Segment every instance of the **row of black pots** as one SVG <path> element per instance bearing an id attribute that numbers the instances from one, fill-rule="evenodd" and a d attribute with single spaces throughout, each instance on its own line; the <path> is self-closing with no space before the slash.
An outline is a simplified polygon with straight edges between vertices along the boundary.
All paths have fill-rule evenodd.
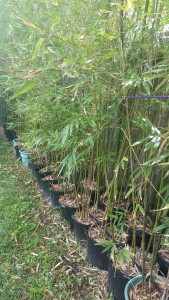
<path id="1" fill-rule="evenodd" d="M 108 271 L 107 280 L 107 288 L 108 292 L 112 293 L 115 299 L 120 300 L 124 300 L 124 293 L 125 287 L 128 282 L 134 276 L 130 276 L 124 273 L 120 270 L 114 267 L 107 252 L 103 252 L 105 248 L 104 245 L 97 245 L 95 241 L 88 234 L 88 230 L 90 225 L 79 222 L 74 216 L 76 209 L 72 207 L 67 206 L 61 203 L 60 208 L 61 217 L 68 222 L 71 228 L 75 230 L 75 235 L 77 242 L 87 241 L 87 260 L 92 266 L 97 267 L 101 270 Z M 138 236 L 138 241 L 140 244 L 140 237 L 141 233 L 139 231 Z M 147 245 L 149 240 L 149 236 L 147 234 Z M 164 269 L 163 272 L 164 274 Z"/>
<path id="2" fill-rule="evenodd" d="M 87 260 L 92 266 L 97 267 L 101 270 L 108 271 L 107 280 L 107 288 L 108 292 L 112 293 L 114 297 L 114 299 L 119 300 L 124 300 L 124 293 L 125 287 L 128 282 L 134 276 L 130 276 L 124 273 L 120 270 L 114 267 L 114 266 L 111 260 L 108 252 L 104 252 L 106 246 L 102 245 L 97 245 L 94 239 L 89 236 L 88 231 L 90 225 L 83 224 L 77 220 L 73 217 L 72 219 L 72 217 L 75 211 L 75 208 L 69 208 L 64 205 L 61 204 L 60 208 L 62 217 L 67 220 L 70 224 L 71 228 L 74 228 L 75 232 L 76 240 L 79 242 L 86 240 L 87 240 Z"/>
<path id="3" fill-rule="evenodd" d="M 49 198 L 50 197 L 51 202 L 51 206 L 54 208 L 58 208 L 59 206 L 59 197 L 64 194 L 64 191 L 56 191 L 52 189 L 51 188 L 53 183 L 58 183 L 58 179 L 46 179 L 45 177 L 54 174 L 52 173 L 54 172 L 50 171 L 41 172 L 44 166 L 41 164 L 37 164 L 36 162 L 30 161 L 29 160 L 29 165 L 28 165 L 31 171 L 33 176 L 36 177 L 36 178 L 39 188 L 43 190 L 45 197 Z"/>
<path id="4" fill-rule="evenodd" d="M 43 181 L 43 178 L 48 175 L 51 175 L 51 172 L 40 173 L 39 171 L 41 167 L 37 168 L 37 164 L 32 163 L 30 166 L 34 175 L 36 175 L 39 186 L 42 188 L 46 197 L 50 197 L 51 207 L 60 209 L 60 213 L 62 218 L 68 222 L 71 228 L 75 230 L 75 234 L 77 242 L 87 241 L 87 249 L 89 249 L 87 252 L 87 259 L 92 265 L 97 267 L 103 270 L 108 270 L 108 259 L 106 259 L 107 255 L 106 253 L 102 253 L 104 247 L 99 245 L 95 245 L 95 241 L 90 238 L 87 233 L 90 226 L 77 221 L 73 216 L 76 210 L 75 208 L 66 205 L 62 203 L 60 205 L 59 200 L 60 196 L 64 195 L 64 191 L 55 191 L 50 186 L 58 180 L 51 180 Z M 158 255 L 158 261 L 160 265 L 160 272 L 166 276 L 168 271 L 168 264 L 163 260 L 162 256 Z M 142 231 L 136 230 L 136 243 L 137 247 L 141 247 L 142 235 Z M 130 228 L 127 229 L 128 237 L 128 243 L 131 244 L 132 240 L 133 232 L 134 231 Z M 147 247 L 149 242 L 150 236 L 147 232 L 145 238 L 145 246 Z M 104 261 L 102 264 L 102 257 L 104 257 Z M 91 252 L 90 249 L 93 249 Z"/>
<path id="5" fill-rule="evenodd" d="M 130 276 L 124 273 L 124 272 L 117 268 L 115 268 L 110 258 L 109 253 L 105 252 L 103 252 L 106 246 L 102 245 L 97 245 L 95 241 L 88 234 L 89 225 L 83 224 L 77 220 L 73 216 L 75 212 L 75 208 L 71 208 L 61 204 L 60 209 L 62 218 L 63 218 L 70 223 L 71 228 L 74 228 L 75 232 L 76 240 L 79 242 L 86 240 L 87 240 L 87 261 L 93 266 L 97 267 L 101 270 L 103 270 L 108 271 L 107 280 L 107 288 L 108 292 L 112 293 L 114 297 L 114 299 L 119 300 L 124 300 L 124 293 L 125 287 L 129 280 L 133 278 L 135 276 Z"/>
<path id="6" fill-rule="evenodd" d="M 52 208 L 60 208 L 60 214 L 62 219 L 66 220 L 69 224 L 71 229 L 74 229 L 75 231 L 76 240 L 79 242 L 83 241 L 87 241 L 87 259 L 89 263 L 93 266 L 97 267 L 101 270 L 108 271 L 107 282 L 107 288 L 108 292 L 112 293 L 115 300 L 124 300 L 124 291 L 125 287 L 128 282 L 132 277 L 125 274 L 119 269 L 115 269 L 109 256 L 107 252 L 103 252 L 105 248 L 104 245 L 96 245 L 96 242 L 92 239 L 88 233 L 89 225 L 83 224 L 77 220 L 74 216 L 76 209 L 59 202 L 60 196 L 64 195 L 64 191 L 56 191 L 51 188 L 53 183 L 57 182 L 57 180 L 42 180 L 47 176 L 53 174 L 50 172 L 45 172 L 43 173 L 39 172 L 42 166 L 37 167 L 37 164 L 30 162 L 29 165 L 33 175 L 36 176 L 39 187 L 43 190 L 45 196 L 50 199 Z M 136 243 L 139 247 L 141 245 L 142 233 L 140 232 L 136 232 Z M 161 256 L 162 264 L 162 269 L 163 274 L 167 274 L 168 266 L 167 267 Z M 131 229 L 128 230 L 129 236 L 132 240 L 133 233 Z M 146 244 L 148 244 L 150 236 L 147 233 L 146 238 Z M 104 206 L 101 208 L 104 209 Z M 17 151 L 16 154 L 17 157 Z"/>
<path id="7" fill-rule="evenodd" d="M 90 225 L 79 222 L 74 216 L 76 209 L 59 202 L 60 196 L 64 195 L 64 191 L 56 191 L 51 188 L 52 184 L 56 182 L 57 184 L 57 180 L 42 180 L 47 176 L 52 174 L 52 172 L 43 172 L 45 173 L 38 172 L 41 170 L 42 166 L 37 167 L 37 163 L 29 162 L 29 167 L 32 171 L 32 175 L 36 176 L 39 187 L 43 190 L 45 196 L 50 199 L 52 208 L 60 208 L 60 214 L 62 219 L 66 220 L 69 224 L 71 229 L 75 229 L 75 235 L 77 242 L 87 241 L 87 259 L 89 263 L 93 266 L 97 267 L 101 270 L 108 271 L 107 282 L 107 290 L 112 293 L 115 299 L 122 300 L 124 299 L 124 290 L 127 283 L 132 277 L 125 274 L 120 270 L 115 268 L 112 263 L 107 252 L 103 252 L 105 248 L 104 245 L 96 245 L 96 242 L 88 234 L 88 230 Z M 162 274 L 167 275 L 168 267 L 169 267 L 163 258 L 159 254 L 158 260 Z M 137 246 L 141 246 L 142 235 L 142 231 L 136 231 L 136 242 Z M 132 229 L 128 229 L 129 241 L 132 240 L 132 236 L 133 234 Z M 150 238 L 150 234 L 146 234 L 146 245 L 147 247 Z M 99 203 L 103 210 L 105 206 L 100 202 Z M 15 151 L 16 151 L 16 156 L 20 154 L 17 151 L 17 145 Z"/>
<path id="8" fill-rule="evenodd" d="M 108 271 L 108 259 L 107 252 L 102 253 L 105 247 L 101 245 L 96 245 L 95 241 L 87 234 L 90 225 L 81 223 L 75 218 L 73 216 L 76 210 L 74 207 L 70 207 L 64 204 L 59 202 L 60 196 L 64 195 L 64 191 L 56 191 L 51 188 L 53 183 L 57 183 L 57 180 L 42 180 L 47 176 L 52 174 L 52 172 L 48 171 L 41 173 L 40 171 L 43 166 L 41 165 L 38 166 L 36 162 L 29 161 L 29 167 L 32 171 L 32 175 L 36 177 L 39 188 L 43 190 L 45 197 L 50 197 L 51 205 L 54 208 L 60 209 L 60 214 L 62 219 L 66 220 L 69 224 L 71 229 L 74 229 L 77 242 L 87 241 L 87 258 L 88 262 L 92 264 L 93 266 L 97 267 L 101 270 Z M 18 146 L 15 146 L 16 158 L 20 157 L 19 148 Z M 93 194 L 92 197 L 93 199 Z"/>
<path id="9" fill-rule="evenodd" d="M 43 190 L 45 196 L 50 199 L 52 207 L 60 209 L 60 214 L 62 219 L 66 220 L 69 224 L 71 229 L 74 229 L 75 231 L 76 240 L 79 242 L 83 241 L 87 241 L 87 259 L 90 264 L 102 270 L 108 271 L 107 282 L 107 290 L 114 295 L 115 300 L 124 300 L 124 290 L 127 283 L 132 277 L 125 274 L 120 270 L 115 268 L 112 263 L 110 257 L 107 252 L 103 252 L 105 248 L 104 245 L 96 245 L 96 242 L 92 239 L 88 233 L 88 230 L 90 225 L 79 222 L 74 216 L 76 209 L 72 207 L 69 207 L 64 204 L 59 202 L 60 195 L 64 195 L 64 191 L 56 191 L 51 188 L 52 184 L 57 182 L 57 180 L 44 180 L 46 176 L 51 175 L 53 172 L 45 172 L 43 173 L 39 172 L 43 165 L 38 166 L 35 162 L 29 162 L 29 167 L 32 171 L 32 175 L 36 176 L 39 187 Z M 158 261 L 160 264 L 161 271 L 166 277 L 168 270 L 169 264 L 164 260 L 162 256 L 158 255 Z M 142 235 L 142 231 L 136 231 L 136 242 L 137 246 L 141 246 Z M 15 149 L 16 157 L 20 157 L 19 149 L 18 145 L 13 148 Z M 133 232 L 131 228 L 127 229 L 129 236 L 132 242 Z M 149 244 L 150 235 L 146 233 L 146 246 Z M 105 205 L 100 201 L 99 206 L 103 209 L 105 209 Z M 93 199 L 97 196 L 91 191 L 91 198 Z M 13 135 L 7 139 L 13 139 L 17 136 Z"/>
<path id="10" fill-rule="evenodd" d="M 45 180 L 43 183 L 43 177 L 44 177 L 51 174 L 50 172 L 41 174 L 40 171 L 39 173 L 40 168 L 38 169 L 34 168 L 32 173 L 36 176 L 39 186 L 43 189 L 45 196 L 50 197 L 51 205 L 54 208 L 59 208 L 60 210 L 60 214 L 62 219 L 66 220 L 69 224 L 71 229 L 74 229 L 77 242 L 86 241 L 87 241 L 87 260 L 94 266 L 98 267 L 99 269 L 106 270 L 108 269 L 108 260 L 107 253 L 102 253 L 103 249 L 104 250 L 103 246 L 99 246 L 95 245 L 95 241 L 88 236 L 90 235 L 87 234 L 89 226 L 88 224 L 84 224 L 80 222 L 75 218 L 73 217 L 76 210 L 76 208 L 72 207 L 69 206 L 59 202 L 59 200 L 60 196 L 64 195 L 64 191 L 56 191 L 51 188 L 51 184 L 54 182 L 49 181 L 45 182 Z M 34 164 L 31 164 L 31 169 L 33 165 Z"/>
<path id="11" fill-rule="evenodd" d="M 73 228 L 75 232 L 76 241 L 80 243 L 80 242 L 87 241 L 91 249 L 91 241 L 89 241 L 90 237 L 89 239 L 88 231 L 91 225 L 89 224 L 84 223 L 77 219 L 75 215 L 76 209 L 75 207 L 71 207 L 63 203 L 59 202 L 59 206 L 60 212 L 62 219 L 66 220 L 69 224 L 72 230 Z M 93 243 L 95 250 L 93 250 L 97 253 L 98 251 L 96 250 L 100 249 L 100 255 L 104 248 L 103 246 L 99 247 L 95 245 L 95 241 L 93 241 Z M 96 225 L 99 225 L 99 222 L 96 222 Z M 98 268 L 98 265 L 94 265 L 97 266 Z"/>
<path id="12" fill-rule="evenodd" d="M 111 261 L 107 252 L 103 252 L 105 248 L 104 245 L 96 245 L 96 242 L 88 234 L 88 230 L 90 225 L 79 222 L 74 216 L 76 210 L 74 207 L 70 207 L 64 204 L 59 202 L 60 196 L 64 195 L 64 191 L 56 191 L 51 188 L 51 186 L 54 182 L 54 180 L 43 181 L 44 177 L 52 173 L 47 172 L 40 175 L 39 169 L 34 168 L 34 171 L 36 175 L 39 185 L 43 190 L 46 197 L 50 197 L 52 207 L 60 209 L 60 214 L 62 219 L 66 220 L 69 224 L 71 229 L 74 229 L 77 242 L 87 241 L 87 259 L 89 263 L 93 266 L 97 267 L 101 270 L 108 271 L 107 284 L 107 288 L 110 293 L 112 293 L 115 299 L 122 300 L 124 299 L 124 290 L 127 283 L 132 277 L 125 274 L 121 271 L 119 269 L 115 269 Z M 168 270 L 168 265 L 167 267 L 164 260 L 158 256 L 158 262 L 160 262 L 160 270 L 162 274 L 166 275 Z M 142 231 L 136 230 L 136 244 L 139 248 L 141 246 L 142 236 Z M 130 228 L 126 228 L 129 237 L 128 242 L 130 243 L 132 242 L 133 230 Z M 148 245 L 150 236 L 147 232 L 145 238 L 146 248 Z M 104 209 L 104 206 L 101 208 Z"/>
<path id="13" fill-rule="evenodd" d="M 75 235 L 77 242 L 87 241 L 87 259 L 93 266 L 97 267 L 102 270 L 108 270 L 108 260 L 107 253 L 102 253 L 104 249 L 104 246 L 100 245 L 96 245 L 95 241 L 87 234 L 90 226 L 89 224 L 85 224 L 80 222 L 74 217 L 74 213 L 76 212 L 76 208 L 72 207 L 69 206 L 59 202 L 59 200 L 60 196 L 64 195 L 64 191 L 56 191 L 51 188 L 52 186 L 53 180 L 43 181 L 44 177 L 51 174 L 50 172 L 46 172 L 42 174 L 38 171 L 40 171 L 40 167 L 38 168 L 34 168 L 32 173 L 37 176 L 36 177 L 39 185 L 43 190 L 46 197 L 50 197 L 51 205 L 54 208 L 56 208 L 60 210 L 60 214 L 62 219 L 66 220 L 69 224 L 71 229 L 75 229 Z M 31 164 L 31 170 L 33 165 L 34 164 Z"/>
<path id="14" fill-rule="evenodd" d="M 39 172 L 41 169 L 41 167 L 37 168 L 35 168 L 34 171 L 35 176 L 36 176 L 39 187 L 42 189 L 46 198 L 50 198 L 50 202 L 52 207 L 57 209 L 60 206 L 59 201 L 60 196 L 64 195 L 65 191 L 63 190 L 56 190 L 52 189 L 52 185 L 56 183 L 58 183 L 58 179 L 47 179 L 46 181 L 46 176 L 52 175 L 52 172 L 50 171 L 42 172 L 44 173 Z"/>
<path id="15" fill-rule="evenodd" d="M 36 163 L 30 161 L 29 164 L 29 168 L 31 169 L 33 176 L 36 176 L 39 184 L 40 188 L 43 188 L 43 183 L 42 181 L 45 176 L 52 174 L 52 172 L 50 173 L 43 173 L 43 174 L 39 172 L 43 167 L 43 165 L 38 166 Z M 57 190 L 56 193 L 52 189 L 48 194 L 52 199 L 52 207 L 58 206 L 58 199 L 56 202 L 55 197 L 56 199 L 55 194 L 57 194 Z M 88 189 L 87 188 L 88 192 L 87 193 L 90 197 L 91 204 L 93 204 L 95 202 L 96 198 L 96 193 L 95 191 L 91 191 Z M 106 210 L 106 204 L 104 203 L 99 199 L 98 204 L 98 208 L 102 210 Z M 52 185 L 55 181 L 57 184 L 57 179 L 56 181 L 48 180 L 48 183 L 50 183 L 46 185 L 46 189 Z M 81 191 L 85 189 L 84 188 L 80 188 L 77 190 Z M 44 180 L 44 186 L 45 184 L 46 180 L 45 182 Z M 122 209 L 121 212 L 123 211 Z"/>

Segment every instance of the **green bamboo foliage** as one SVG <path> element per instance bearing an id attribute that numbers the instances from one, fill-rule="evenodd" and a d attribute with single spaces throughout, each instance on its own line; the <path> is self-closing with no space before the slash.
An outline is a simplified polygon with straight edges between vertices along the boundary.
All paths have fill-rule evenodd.
<path id="1" fill-rule="evenodd" d="M 144 1 L 136 0 L 111 1 L 101 0 L 97 1 L 79 0 L 37 1 L 19 1 L 15 2 L 8 0 L 5 4 L 0 0 L 2 11 L 1 46 L 2 75 L 1 83 L 10 95 L 7 100 L 12 119 L 11 124 L 17 131 L 20 139 L 41 158 L 54 165 L 64 177 L 70 181 L 73 176 L 75 182 L 78 175 L 81 181 L 96 181 L 95 207 L 98 208 L 101 190 L 105 195 L 106 213 L 111 219 L 112 244 L 114 248 L 114 229 L 118 222 L 115 207 L 125 203 L 122 215 L 126 217 L 129 208 L 132 210 L 135 224 L 132 244 L 134 254 L 136 250 L 136 221 L 138 213 L 142 215 L 143 225 L 143 239 L 142 244 L 143 270 L 148 251 L 145 246 L 146 219 L 150 212 L 153 219 L 153 230 L 149 246 L 154 241 L 159 246 L 160 240 L 157 234 L 162 219 L 166 229 L 168 222 L 167 211 L 163 208 L 168 207 L 168 160 L 169 152 L 168 129 L 168 116 L 169 104 L 168 99 L 157 99 L 156 95 L 163 95 L 168 93 L 168 19 L 169 7 L 167 1 L 149 0 Z M 153 99 L 131 99 L 127 96 L 140 96 L 142 95 L 153 95 Z M 83 214 L 90 208 L 84 204 Z"/>

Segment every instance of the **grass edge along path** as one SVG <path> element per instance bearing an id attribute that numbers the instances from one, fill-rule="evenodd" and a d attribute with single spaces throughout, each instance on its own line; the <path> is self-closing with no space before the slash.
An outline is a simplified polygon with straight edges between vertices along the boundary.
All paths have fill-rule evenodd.
<path id="1" fill-rule="evenodd" d="M 24 168 L 16 159 L 11 149 L 11 143 L 0 140 L 0 300 L 34 299 L 73 300 L 95 300 L 114 299 L 106 292 L 106 273 L 90 266 L 86 261 L 86 257 L 85 248 L 76 243 L 74 235 L 64 221 L 61 221 L 59 213 L 51 209 L 42 196 L 36 185 L 36 184 L 29 171 Z"/>

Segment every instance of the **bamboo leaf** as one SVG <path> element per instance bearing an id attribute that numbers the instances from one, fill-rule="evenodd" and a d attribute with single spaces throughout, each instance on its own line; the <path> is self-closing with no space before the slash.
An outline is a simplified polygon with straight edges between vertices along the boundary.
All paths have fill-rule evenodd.
<path id="1" fill-rule="evenodd" d="M 146 137 L 136 142 L 132 145 L 133 147 L 142 143 L 148 139 L 148 137 Z"/>
<path id="2" fill-rule="evenodd" d="M 134 257 L 134 253 L 130 250 L 126 248 L 123 248 L 121 251 L 126 259 L 129 260 L 133 257 Z"/>
<path id="3" fill-rule="evenodd" d="M 154 149 L 154 151 L 159 147 L 161 139 L 159 137 L 158 141 L 157 138 L 155 142 L 155 139 L 153 142 L 153 140 L 146 144 L 145 147 L 144 152 L 148 151 L 150 148 L 151 150 Z"/>
<path id="4" fill-rule="evenodd" d="M 118 166 L 115 168 L 115 176 L 117 177 L 120 165 L 116 165 Z"/>
<path id="5" fill-rule="evenodd" d="M 159 211 L 168 210 L 169 208 L 169 204 L 168 204 L 162 208 L 157 210 L 152 210 L 155 211 Z"/>
<path id="6" fill-rule="evenodd" d="M 161 210 L 168 210 L 169 208 L 169 204 L 166 205 L 166 206 L 160 209 Z"/>
<path id="7" fill-rule="evenodd" d="M 130 194 L 134 191 L 134 187 L 132 187 L 127 193 L 125 196 L 125 198 L 128 198 Z"/>
<path id="8" fill-rule="evenodd" d="M 139 204 L 138 207 L 143 216 L 145 216 L 145 211 L 143 207 Z"/>
<path id="9" fill-rule="evenodd" d="M 137 173 L 136 174 L 133 179 L 135 180 L 140 177 L 140 174 L 141 176 L 143 172 L 142 169 L 139 169 Z"/>
<path id="10" fill-rule="evenodd" d="M 161 88 L 161 86 L 165 84 L 167 81 L 168 83 L 169 78 L 168 80 L 168 76 L 162 80 L 156 88 L 155 91 L 156 91 Z"/>
<path id="11" fill-rule="evenodd" d="M 165 162 L 167 163 L 161 163 L 158 165 L 165 166 L 169 165 L 169 162 Z"/>
<path id="12" fill-rule="evenodd" d="M 100 242 L 96 243 L 96 245 L 102 245 L 108 247 L 110 248 L 108 249 L 112 248 L 113 244 L 114 243 L 110 240 L 103 240 L 105 239 L 101 240 Z"/>
<path id="13" fill-rule="evenodd" d="M 168 228 L 169 225 L 165 223 L 161 225 L 154 228 L 153 231 L 156 233 L 162 231 L 164 229 Z"/>
<path id="14" fill-rule="evenodd" d="M 101 252 L 104 253 L 108 251 L 112 248 L 112 245 L 107 245 L 109 246 L 106 246 L 104 250 Z M 104 247 L 104 244 L 103 245 Z"/>
<path id="15" fill-rule="evenodd" d="M 28 83 L 23 86 L 13 94 L 13 96 L 9 99 L 12 100 L 23 94 L 24 94 L 33 89 L 33 88 L 38 84 L 34 82 L 30 82 Z"/>
<path id="16" fill-rule="evenodd" d="M 118 216 L 114 214 L 109 213 L 108 216 L 112 219 L 116 219 L 117 221 L 118 217 Z"/>
<path id="17" fill-rule="evenodd" d="M 34 29 L 40 30 L 34 23 L 28 20 L 24 19 L 20 17 L 16 17 L 19 19 L 26 25 Z"/>
<path id="18" fill-rule="evenodd" d="M 116 2 L 112 3 L 111 2 L 111 6 L 116 6 L 121 10 L 125 10 L 124 6 L 120 3 L 114 3 Z"/>
<path id="19" fill-rule="evenodd" d="M 165 192 L 167 190 L 169 190 L 169 185 L 168 184 L 164 186 L 159 192 L 161 194 Z"/>
<path id="20" fill-rule="evenodd" d="M 124 171 L 124 160 L 121 160 L 121 166 Z"/>
<path id="21" fill-rule="evenodd" d="M 32 59 L 35 59 L 44 41 L 44 38 L 40 38 L 35 46 L 32 56 Z"/>
<path id="22" fill-rule="evenodd" d="M 143 165 L 150 165 L 151 164 L 152 165 L 157 164 L 163 160 L 164 159 L 168 157 L 169 155 L 169 153 L 165 153 L 167 154 L 164 154 L 160 156 L 155 157 L 150 160 L 146 161 Z"/>

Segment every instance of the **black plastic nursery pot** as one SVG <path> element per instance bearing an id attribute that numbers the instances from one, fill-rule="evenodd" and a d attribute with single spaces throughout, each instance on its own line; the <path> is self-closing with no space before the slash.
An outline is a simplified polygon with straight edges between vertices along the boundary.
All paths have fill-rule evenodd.
<path id="1" fill-rule="evenodd" d="M 136 245 L 137 247 L 141 247 L 142 239 L 143 231 L 141 230 L 136 230 Z M 128 243 L 130 244 L 132 243 L 133 235 L 133 228 L 130 228 L 130 227 L 126 229 L 125 230 L 128 235 Z M 146 231 L 145 234 L 145 248 L 147 248 L 149 243 L 150 237 L 151 237 L 150 234 L 149 235 Z M 151 253 L 152 248 L 151 246 L 150 251 Z"/>
<path id="2" fill-rule="evenodd" d="M 35 169 L 35 175 L 37 179 L 38 184 L 41 189 L 43 189 L 43 180 L 42 179 L 47 176 L 52 174 L 52 172 L 51 171 L 47 171 L 42 173 L 43 172 L 39 172 L 41 171 L 41 167 L 39 167 Z"/>
<path id="3" fill-rule="evenodd" d="M 21 149 L 19 148 L 20 142 L 17 140 L 19 139 L 14 139 L 13 142 L 13 146 L 15 155 L 18 160 L 19 157 L 21 161 L 22 161 L 19 150 Z"/>
<path id="4" fill-rule="evenodd" d="M 52 172 L 50 171 L 45 171 L 47 172 L 41 172 L 43 173 L 40 172 L 39 184 L 40 188 L 44 191 L 42 192 L 45 192 L 45 181 L 43 179 L 47 176 L 52 175 Z"/>
<path id="5" fill-rule="evenodd" d="M 50 190 L 51 185 L 56 183 L 59 181 L 56 179 L 46 179 L 44 178 L 46 177 L 42 178 L 42 187 L 45 197 L 49 198 L 51 195 L 51 188 Z"/>
<path id="6" fill-rule="evenodd" d="M 159 271 L 163 276 L 167 277 L 168 272 L 169 268 L 169 261 L 165 260 L 160 252 L 158 252 L 157 257 L 157 261 L 159 265 Z"/>
<path id="7" fill-rule="evenodd" d="M 106 204 L 100 200 L 98 202 L 98 208 L 104 211 L 106 210 Z"/>
<path id="8" fill-rule="evenodd" d="M 36 177 L 36 172 L 40 170 L 42 167 L 43 169 L 43 165 L 41 164 L 39 164 L 34 161 L 29 161 L 28 166 L 32 173 L 32 175 Z"/>
<path id="9" fill-rule="evenodd" d="M 120 270 L 114 267 L 112 262 L 109 256 L 108 261 L 108 271 L 107 284 L 107 288 L 108 292 L 112 293 L 115 299 L 116 300 L 125 300 L 124 293 L 125 287 L 128 282 L 132 277 L 124 273 Z"/>
<path id="10" fill-rule="evenodd" d="M 108 269 L 108 253 L 102 251 L 106 248 L 105 247 L 104 245 L 96 245 L 96 241 L 89 236 L 89 234 L 87 234 L 87 259 L 89 263 L 93 266 L 97 267 L 101 270 L 103 270 L 107 271 Z"/>
<path id="11" fill-rule="evenodd" d="M 72 217 L 76 210 L 76 208 L 75 207 L 71 207 L 62 203 L 60 203 L 60 215 L 62 219 L 66 220 L 69 224 L 71 229 L 75 228 L 74 227 L 73 217 L 72 219 Z"/>
<path id="12" fill-rule="evenodd" d="M 90 196 L 91 202 L 94 203 L 97 197 L 97 192 L 96 191 L 92 191 L 88 189 L 88 193 Z"/>
<path id="13" fill-rule="evenodd" d="M 14 146 L 15 153 L 17 160 L 19 158 L 21 160 L 19 149 L 19 146 Z"/>
<path id="14" fill-rule="evenodd" d="M 64 195 L 64 191 L 57 191 L 53 189 L 52 190 L 52 186 L 50 189 L 50 193 L 51 205 L 53 208 L 59 208 L 60 205 L 59 200 L 60 196 L 63 196 Z"/>
<path id="15" fill-rule="evenodd" d="M 17 138 L 17 135 L 15 131 L 13 130 L 11 130 L 7 128 L 8 126 L 8 124 L 3 124 L 4 134 L 6 138 L 10 141 L 12 141 Z"/>
<path id="16" fill-rule="evenodd" d="M 90 226 L 90 224 L 86 224 L 81 222 L 77 220 L 75 216 L 73 216 L 74 227 L 75 231 L 75 235 L 77 242 L 87 241 L 87 233 Z"/>
<path id="17" fill-rule="evenodd" d="M 37 180 L 38 185 L 40 186 L 41 176 L 41 172 L 40 174 L 41 167 L 39 166 L 40 167 L 36 167 L 34 171 L 35 176 Z"/>
<path id="18" fill-rule="evenodd" d="M 106 209 L 106 205 L 99 199 L 100 197 L 101 192 L 102 192 L 100 189 L 99 194 L 99 196 L 97 191 L 95 191 L 87 189 L 87 194 L 88 194 L 90 198 L 90 202 L 91 206 L 98 201 L 98 208 L 105 210 Z"/>

